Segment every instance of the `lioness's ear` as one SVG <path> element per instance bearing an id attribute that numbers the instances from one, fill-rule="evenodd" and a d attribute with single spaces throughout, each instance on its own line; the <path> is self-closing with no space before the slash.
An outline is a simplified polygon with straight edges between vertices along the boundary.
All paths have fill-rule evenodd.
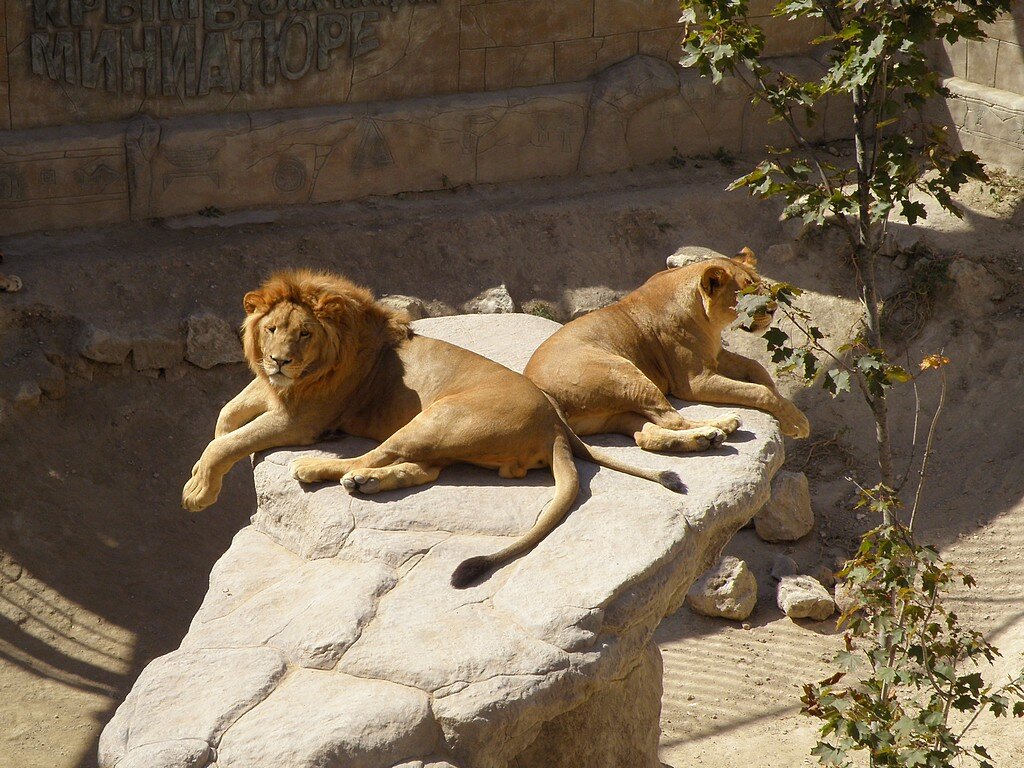
<path id="1" fill-rule="evenodd" d="M 757 266 L 757 260 L 755 254 L 750 248 L 745 246 L 737 255 L 733 257 L 733 260 L 753 269 Z"/>
<path id="2" fill-rule="evenodd" d="M 247 293 L 243 299 L 243 305 L 247 314 L 252 314 L 256 312 L 266 311 L 269 307 L 269 302 L 265 294 L 260 290 L 255 290 Z"/>
<path id="3" fill-rule="evenodd" d="M 719 266 L 707 266 L 702 274 L 700 286 L 703 293 L 709 297 L 713 297 L 729 280 L 729 274 L 725 269 Z"/>

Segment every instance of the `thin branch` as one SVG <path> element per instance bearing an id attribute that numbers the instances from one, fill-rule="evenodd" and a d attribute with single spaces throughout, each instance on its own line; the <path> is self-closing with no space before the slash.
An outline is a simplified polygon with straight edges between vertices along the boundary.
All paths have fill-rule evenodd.
<path id="1" fill-rule="evenodd" d="M 915 518 L 919 505 L 925 481 L 928 463 L 932 450 L 936 427 L 945 401 L 946 389 L 946 377 L 944 369 L 940 368 L 940 390 L 939 401 L 931 422 L 922 460 L 922 464 L 919 474 L 919 478 L 914 500 L 910 515 L 908 527 L 912 530 Z"/>

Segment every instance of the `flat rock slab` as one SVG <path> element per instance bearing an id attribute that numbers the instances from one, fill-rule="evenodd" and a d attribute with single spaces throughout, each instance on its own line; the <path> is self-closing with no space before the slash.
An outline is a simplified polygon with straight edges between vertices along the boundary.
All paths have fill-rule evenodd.
<path id="1" fill-rule="evenodd" d="M 450 467 L 431 485 L 367 497 L 351 496 L 335 483 L 304 487 L 287 474 L 291 459 L 319 451 L 353 457 L 367 449 L 368 441 L 347 438 L 309 450 L 272 451 L 256 460 L 257 512 L 215 567 L 206 598 L 179 649 L 149 665 L 102 735 L 100 768 L 145 764 L 150 768 L 260 766 L 374 768 L 435 763 L 463 768 L 505 768 L 527 751 L 548 723 L 591 702 L 646 662 L 651 636 L 662 618 L 679 607 L 692 581 L 716 560 L 724 544 L 763 504 L 783 455 L 776 421 L 760 412 L 735 408 L 744 424 L 720 450 L 681 456 L 645 454 L 624 438 L 609 436 L 592 440 L 638 465 L 676 470 L 688 487 L 684 494 L 579 460 L 581 495 L 567 519 L 535 549 L 470 590 L 450 587 L 450 573 L 466 557 L 488 553 L 529 528 L 553 491 L 549 471 L 533 471 L 524 480 L 503 480 L 493 472 L 466 466 Z M 518 370 L 558 324 L 531 315 L 441 317 L 415 323 L 417 332 L 460 344 Z M 682 411 L 697 418 L 717 409 L 691 404 Z"/>

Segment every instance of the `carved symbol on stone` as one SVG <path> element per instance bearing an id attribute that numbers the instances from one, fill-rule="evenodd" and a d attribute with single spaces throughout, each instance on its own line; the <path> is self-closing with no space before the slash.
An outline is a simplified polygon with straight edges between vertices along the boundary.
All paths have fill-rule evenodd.
<path id="1" fill-rule="evenodd" d="M 383 168 L 394 164 L 394 158 L 387 141 L 384 135 L 374 120 L 367 118 L 363 122 L 361 139 L 354 159 L 354 169 Z"/>
<path id="2" fill-rule="evenodd" d="M 86 164 L 74 171 L 74 177 L 79 186 L 91 194 L 106 192 L 108 187 L 121 179 L 121 174 L 103 160 L 97 160 Z"/>
<path id="3" fill-rule="evenodd" d="M 273 173 L 273 184 L 278 191 L 285 194 L 296 192 L 305 186 L 308 178 L 306 169 L 302 161 L 293 156 L 283 156 L 279 161 Z"/>
<path id="4" fill-rule="evenodd" d="M 12 166 L 0 167 L 0 201 L 15 202 L 24 200 L 26 196 L 25 191 L 26 187 L 24 175 L 19 168 Z"/>
<path id="5" fill-rule="evenodd" d="M 220 179 L 219 173 L 210 166 L 220 152 L 219 147 L 199 146 L 187 146 L 176 148 L 165 148 L 164 153 L 167 161 L 178 170 L 165 173 L 162 180 L 163 189 L 167 189 L 175 180 L 190 178 L 206 178 L 219 187 Z"/>
<path id="6" fill-rule="evenodd" d="M 51 168 L 40 169 L 40 182 L 45 185 L 51 185 L 56 184 L 56 170 Z"/>

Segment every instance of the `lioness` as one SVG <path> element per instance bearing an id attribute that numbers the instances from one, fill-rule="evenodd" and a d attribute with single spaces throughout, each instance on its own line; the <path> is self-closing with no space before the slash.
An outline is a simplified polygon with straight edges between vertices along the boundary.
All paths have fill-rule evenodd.
<path id="1" fill-rule="evenodd" d="M 717 446 L 740 425 L 734 414 L 707 421 L 686 420 L 666 398 L 666 393 L 682 399 L 763 409 L 777 418 L 785 435 L 802 438 L 809 434 L 809 423 L 803 413 L 779 393 L 769 373 L 758 363 L 722 348 L 720 333 L 736 319 L 737 291 L 759 280 L 753 253 L 747 248 L 734 258 L 717 258 L 659 273 L 617 303 L 569 322 L 538 347 L 523 373 L 557 402 L 571 427 L 579 435 L 613 432 L 632 436 L 639 447 L 653 451 L 696 451 Z M 770 314 L 758 317 L 753 331 L 764 330 L 770 322 Z"/>
<path id="2" fill-rule="evenodd" d="M 381 441 L 380 446 L 359 457 L 344 459 L 298 459 L 290 466 L 293 476 L 305 483 L 339 479 L 350 492 L 372 493 L 433 482 L 445 466 L 461 461 L 496 470 L 502 478 L 522 478 L 532 468 L 551 466 L 556 492 L 531 530 L 499 553 L 466 559 L 452 575 L 452 585 L 462 587 L 534 546 L 561 521 L 576 498 L 579 484 L 572 454 L 681 490 L 675 473 L 633 468 L 583 444 L 568 428 L 553 402 L 526 378 L 490 360 L 449 343 L 413 334 L 406 318 L 375 302 L 371 293 L 339 276 L 302 270 L 277 273 L 256 290 L 244 295 L 243 349 L 256 378 L 220 411 L 213 441 L 207 446 L 183 489 L 182 504 L 187 510 L 199 511 L 216 501 L 225 472 L 236 462 L 254 452 L 280 446 L 311 444 L 329 430 Z"/>

